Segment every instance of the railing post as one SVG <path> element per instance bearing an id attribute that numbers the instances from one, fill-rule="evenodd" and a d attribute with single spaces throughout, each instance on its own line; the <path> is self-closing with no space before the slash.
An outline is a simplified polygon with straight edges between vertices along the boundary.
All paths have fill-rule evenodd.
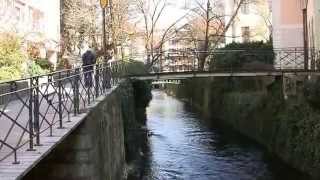
<path id="1" fill-rule="evenodd" d="M 106 89 L 110 89 L 111 87 L 112 72 L 111 68 L 113 68 L 108 66 L 108 64 L 105 69 L 106 83 L 105 81 L 106 85 Z"/>
<path id="2" fill-rule="evenodd" d="M 29 100 L 29 123 L 28 121 L 29 125 L 29 147 L 28 151 L 32 151 L 36 150 L 34 148 L 34 143 L 33 138 L 34 134 L 33 119 L 33 91 L 34 91 L 32 78 L 30 78 L 29 81 L 30 84 L 29 97 L 30 95 Z"/>
<path id="3" fill-rule="evenodd" d="M 73 102 L 74 110 L 74 116 L 76 116 L 79 112 L 79 75 L 80 73 L 79 68 L 76 68 L 75 71 L 73 78 L 74 82 L 73 93 L 74 95 L 73 99 L 74 98 Z"/>
<path id="4" fill-rule="evenodd" d="M 85 76 L 90 79 L 86 79 L 89 80 L 89 85 L 88 83 L 87 91 L 85 91 L 87 94 L 88 102 L 88 106 L 91 102 L 91 96 L 90 96 L 92 81 L 92 73 L 91 75 L 92 71 L 90 70 L 84 73 L 87 74 Z M 90 74 L 90 78 L 89 76 Z"/>
<path id="5" fill-rule="evenodd" d="M 294 51 L 294 57 L 295 55 L 294 60 L 295 60 L 294 63 L 295 69 L 299 69 L 299 67 L 297 61 L 297 48 L 295 48 Z"/>
<path id="6" fill-rule="evenodd" d="M 15 148 L 14 153 L 14 162 L 12 164 L 16 165 L 21 163 L 17 160 L 17 150 Z"/>
<path id="7" fill-rule="evenodd" d="M 100 80 L 100 65 L 98 64 L 96 65 L 95 74 L 95 91 L 96 97 L 97 99 L 100 95 L 99 90 L 100 86 L 99 82 Z"/>
<path id="8" fill-rule="evenodd" d="M 62 108 L 62 102 L 63 104 L 62 99 L 62 81 L 61 83 L 62 79 L 61 81 L 62 77 L 61 72 L 59 72 L 58 75 L 58 103 L 59 119 L 59 125 L 58 129 L 62 129 L 63 127 L 63 123 Z"/>
<path id="9" fill-rule="evenodd" d="M 284 67 L 283 66 L 283 57 L 281 56 L 283 56 L 287 53 L 285 51 L 284 53 L 281 49 L 282 52 L 278 53 L 281 54 L 279 57 L 280 61 L 280 70 L 282 70 L 286 68 Z"/>
<path id="10" fill-rule="evenodd" d="M 105 93 L 106 87 L 107 85 L 107 81 L 106 83 L 107 79 L 106 73 L 107 69 L 106 71 L 107 63 L 103 63 L 101 68 L 102 78 L 102 93 Z"/>
<path id="11" fill-rule="evenodd" d="M 34 127 L 36 135 L 36 145 L 39 146 L 40 146 L 40 123 L 39 118 L 40 114 L 39 105 L 39 90 L 40 92 L 39 85 L 39 77 L 34 77 L 33 79 L 33 83 L 34 89 L 33 87 L 34 96 L 34 100 L 33 98 L 34 104 Z"/>
<path id="12" fill-rule="evenodd" d="M 194 55 L 193 62 L 192 61 L 193 65 L 192 64 L 193 68 L 192 66 L 193 73 L 195 71 L 196 61 L 196 55 Z"/>

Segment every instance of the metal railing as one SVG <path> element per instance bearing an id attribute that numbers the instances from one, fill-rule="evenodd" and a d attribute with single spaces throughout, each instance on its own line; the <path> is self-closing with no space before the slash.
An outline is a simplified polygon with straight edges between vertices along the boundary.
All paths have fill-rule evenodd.
<path id="1" fill-rule="evenodd" d="M 123 72 L 121 63 L 116 62 L 105 64 L 98 64 L 60 71 L 44 75 L 21 79 L 16 81 L 11 81 L 0 83 L 0 85 L 5 85 L 10 87 L 10 91 L 0 94 L 0 98 L 7 99 L 0 106 L 0 162 L 10 157 L 13 157 L 13 164 L 19 164 L 17 153 L 22 147 L 26 148 L 30 151 L 34 151 L 37 146 L 41 145 L 41 137 L 46 136 L 53 136 L 56 128 L 64 128 L 65 123 L 71 122 L 70 116 L 76 116 L 86 111 L 89 105 L 94 102 L 96 98 L 105 94 L 110 88 L 118 83 Z M 29 85 L 23 88 L 18 88 L 17 83 L 25 80 Z"/>
<path id="2" fill-rule="evenodd" d="M 163 52 L 161 60 L 153 66 L 153 73 L 183 72 L 195 72 L 199 71 L 212 72 L 232 72 L 255 71 L 316 71 L 319 69 L 320 57 L 320 51 L 315 49 L 308 49 L 308 67 L 305 67 L 305 52 L 303 48 L 287 48 L 285 49 L 264 50 L 246 49 L 222 50 L 218 50 L 211 52 L 175 50 L 174 52 L 169 51 Z M 200 67 L 200 61 L 201 57 L 206 57 L 205 63 L 202 70 Z"/>

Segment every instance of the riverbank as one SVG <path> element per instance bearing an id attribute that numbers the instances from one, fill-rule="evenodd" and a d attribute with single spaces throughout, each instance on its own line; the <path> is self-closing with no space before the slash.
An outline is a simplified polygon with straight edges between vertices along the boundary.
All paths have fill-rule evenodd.
<path id="1" fill-rule="evenodd" d="M 181 85 L 167 85 L 167 92 L 178 97 L 186 100 L 196 108 L 207 120 L 221 122 L 226 125 L 249 137 L 264 146 L 267 150 L 295 168 L 310 175 L 315 179 L 319 179 L 320 160 L 320 114 L 318 108 L 318 102 L 316 101 L 318 93 L 317 88 L 318 83 L 303 83 L 296 80 L 295 85 L 285 91 L 281 78 L 266 77 L 262 78 L 243 78 L 209 78 L 185 80 Z"/>

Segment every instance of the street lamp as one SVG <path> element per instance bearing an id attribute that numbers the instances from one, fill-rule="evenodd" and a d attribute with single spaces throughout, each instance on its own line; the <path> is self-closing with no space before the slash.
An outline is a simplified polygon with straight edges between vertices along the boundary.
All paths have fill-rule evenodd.
<path id="1" fill-rule="evenodd" d="M 308 0 L 300 0 L 300 5 L 302 10 L 303 16 L 303 33 L 304 49 L 304 69 L 307 70 L 309 69 L 309 53 L 308 48 L 309 50 L 308 33 L 308 16 L 307 14 Z"/>
<path id="2" fill-rule="evenodd" d="M 103 45 L 104 59 L 106 63 L 107 60 L 107 54 L 106 45 L 107 47 L 106 40 L 106 10 L 105 10 L 109 3 L 109 0 L 100 0 L 100 5 L 102 9 L 102 18 L 103 20 L 102 25 L 103 41 Z"/>

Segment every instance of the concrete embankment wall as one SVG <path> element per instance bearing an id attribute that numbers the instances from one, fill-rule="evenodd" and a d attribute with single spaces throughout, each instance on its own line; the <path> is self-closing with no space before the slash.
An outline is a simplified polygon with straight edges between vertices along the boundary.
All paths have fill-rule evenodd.
<path id="1" fill-rule="evenodd" d="M 221 77 L 217 78 L 209 78 L 185 80 L 182 85 L 167 85 L 167 92 L 184 99 L 188 101 L 210 121 L 215 121 L 231 127 L 261 144 L 278 157 L 288 164 L 297 169 L 310 175 L 315 179 L 320 179 L 320 94 L 319 81 L 305 82 L 307 81 L 298 81 L 286 87 L 286 92 L 284 89 L 282 78 L 268 77 L 254 77 L 224 78 Z"/>
<path id="2" fill-rule="evenodd" d="M 69 136 L 60 144 L 25 177 L 25 179 L 40 180 L 46 179 L 63 180 L 119 180 L 123 178 L 126 162 L 126 146 L 130 146 L 126 143 L 126 136 L 125 129 L 126 124 L 134 124 L 135 120 L 135 98 L 133 86 L 131 81 L 127 81 L 123 83 L 96 106 L 92 108 L 81 125 Z"/>

